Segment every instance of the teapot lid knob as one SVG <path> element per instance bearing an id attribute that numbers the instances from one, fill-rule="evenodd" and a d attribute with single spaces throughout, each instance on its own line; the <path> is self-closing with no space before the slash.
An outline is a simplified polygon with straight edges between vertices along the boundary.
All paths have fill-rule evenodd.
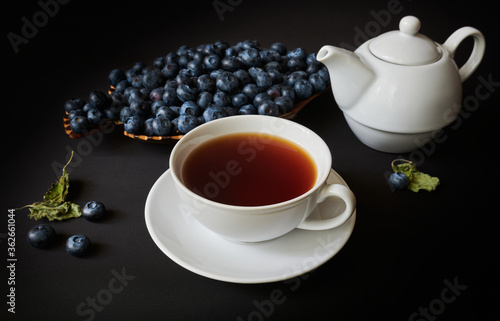
<path id="1" fill-rule="evenodd" d="M 400 31 L 404 33 L 405 34 L 411 35 L 413 36 L 417 34 L 420 28 L 420 20 L 417 18 L 413 16 L 406 16 L 400 20 L 400 24 L 399 25 Z"/>
<path id="2" fill-rule="evenodd" d="M 369 44 L 369 49 L 372 54 L 384 61 L 396 64 L 403 65 L 412 66 L 428 64 L 432 63 L 440 59 L 442 54 L 436 43 L 418 32 L 420 28 L 420 20 L 413 16 L 405 16 L 400 21 L 399 26 L 400 30 L 391 31 L 374 38 Z"/>

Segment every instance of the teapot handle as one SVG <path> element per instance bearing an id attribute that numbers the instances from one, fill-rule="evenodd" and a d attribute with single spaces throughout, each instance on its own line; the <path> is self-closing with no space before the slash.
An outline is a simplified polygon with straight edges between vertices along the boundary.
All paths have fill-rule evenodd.
<path id="1" fill-rule="evenodd" d="M 451 57 L 453 57 L 457 48 L 464 39 L 470 36 L 474 37 L 474 46 L 471 54 L 469 58 L 465 64 L 459 69 L 459 74 L 463 83 L 477 68 L 483 57 L 485 49 L 485 39 L 482 33 L 478 30 L 474 28 L 470 27 L 462 27 L 454 32 L 445 42 L 443 45 L 450 53 Z"/>

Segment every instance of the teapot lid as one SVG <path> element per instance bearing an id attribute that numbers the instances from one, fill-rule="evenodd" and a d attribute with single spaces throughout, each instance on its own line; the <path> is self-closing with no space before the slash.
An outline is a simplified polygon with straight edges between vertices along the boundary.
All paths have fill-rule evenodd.
<path id="1" fill-rule="evenodd" d="M 392 63 L 403 65 L 422 65 L 432 63 L 440 59 L 441 55 L 441 51 L 434 41 L 423 35 L 418 33 L 420 27 L 420 23 L 419 19 L 413 16 L 407 16 L 401 19 L 399 26 L 400 31 L 394 31 L 388 32 L 377 37 L 370 42 L 369 47 L 371 53 L 380 59 Z"/>

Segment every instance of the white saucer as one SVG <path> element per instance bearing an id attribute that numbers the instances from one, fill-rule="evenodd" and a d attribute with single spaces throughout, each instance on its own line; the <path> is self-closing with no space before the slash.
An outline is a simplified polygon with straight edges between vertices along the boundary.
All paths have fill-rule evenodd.
<path id="1" fill-rule="evenodd" d="M 148 230 L 156 245 L 172 260 L 183 267 L 197 274 L 216 280 L 237 283 L 260 283 L 280 281 L 295 277 L 313 270 L 330 259 L 342 248 L 349 238 L 354 228 L 356 213 L 342 225 L 333 229 L 321 231 L 313 231 L 296 229 L 281 237 L 267 242 L 242 244 L 229 241 L 207 229 L 199 223 L 187 212 L 178 199 L 169 169 L 155 182 L 146 200 L 145 211 L 145 219 Z M 319 205 L 310 217 L 324 217 L 333 216 L 345 207 L 342 201 L 330 198 Z M 338 174 L 332 170 L 328 181 L 333 183 L 346 184 Z"/>

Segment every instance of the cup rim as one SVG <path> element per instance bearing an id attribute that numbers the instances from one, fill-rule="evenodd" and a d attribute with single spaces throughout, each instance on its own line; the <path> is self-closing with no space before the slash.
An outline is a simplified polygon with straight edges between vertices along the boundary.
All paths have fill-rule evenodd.
<path id="1" fill-rule="evenodd" d="M 287 119 L 275 117 L 278 121 L 289 122 L 296 126 L 300 127 L 318 138 L 318 140 L 328 152 L 330 156 L 327 161 L 328 169 L 321 174 L 317 166 L 317 175 L 315 184 L 306 192 L 296 197 L 282 202 L 265 205 L 251 206 L 244 206 L 227 204 L 214 201 L 201 196 L 187 188 L 178 176 L 174 167 L 174 160 L 180 145 L 184 139 L 184 141 L 189 140 L 192 136 L 195 137 L 199 131 L 206 129 L 206 126 L 215 126 L 220 122 L 225 122 L 238 117 L 252 117 L 256 118 L 271 117 L 274 116 L 256 115 L 233 115 L 233 116 L 217 119 L 201 125 L 195 128 L 183 136 L 177 143 L 172 150 L 169 160 L 169 167 L 173 179 L 178 187 L 182 188 L 182 190 L 192 197 L 202 202 L 212 206 L 227 210 L 236 210 L 242 212 L 249 212 L 266 210 L 286 207 L 291 205 L 306 198 L 311 194 L 318 190 L 326 181 L 330 173 L 332 165 L 331 151 L 326 143 L 320 136 L 310 129 L 303 125 Z"/>

